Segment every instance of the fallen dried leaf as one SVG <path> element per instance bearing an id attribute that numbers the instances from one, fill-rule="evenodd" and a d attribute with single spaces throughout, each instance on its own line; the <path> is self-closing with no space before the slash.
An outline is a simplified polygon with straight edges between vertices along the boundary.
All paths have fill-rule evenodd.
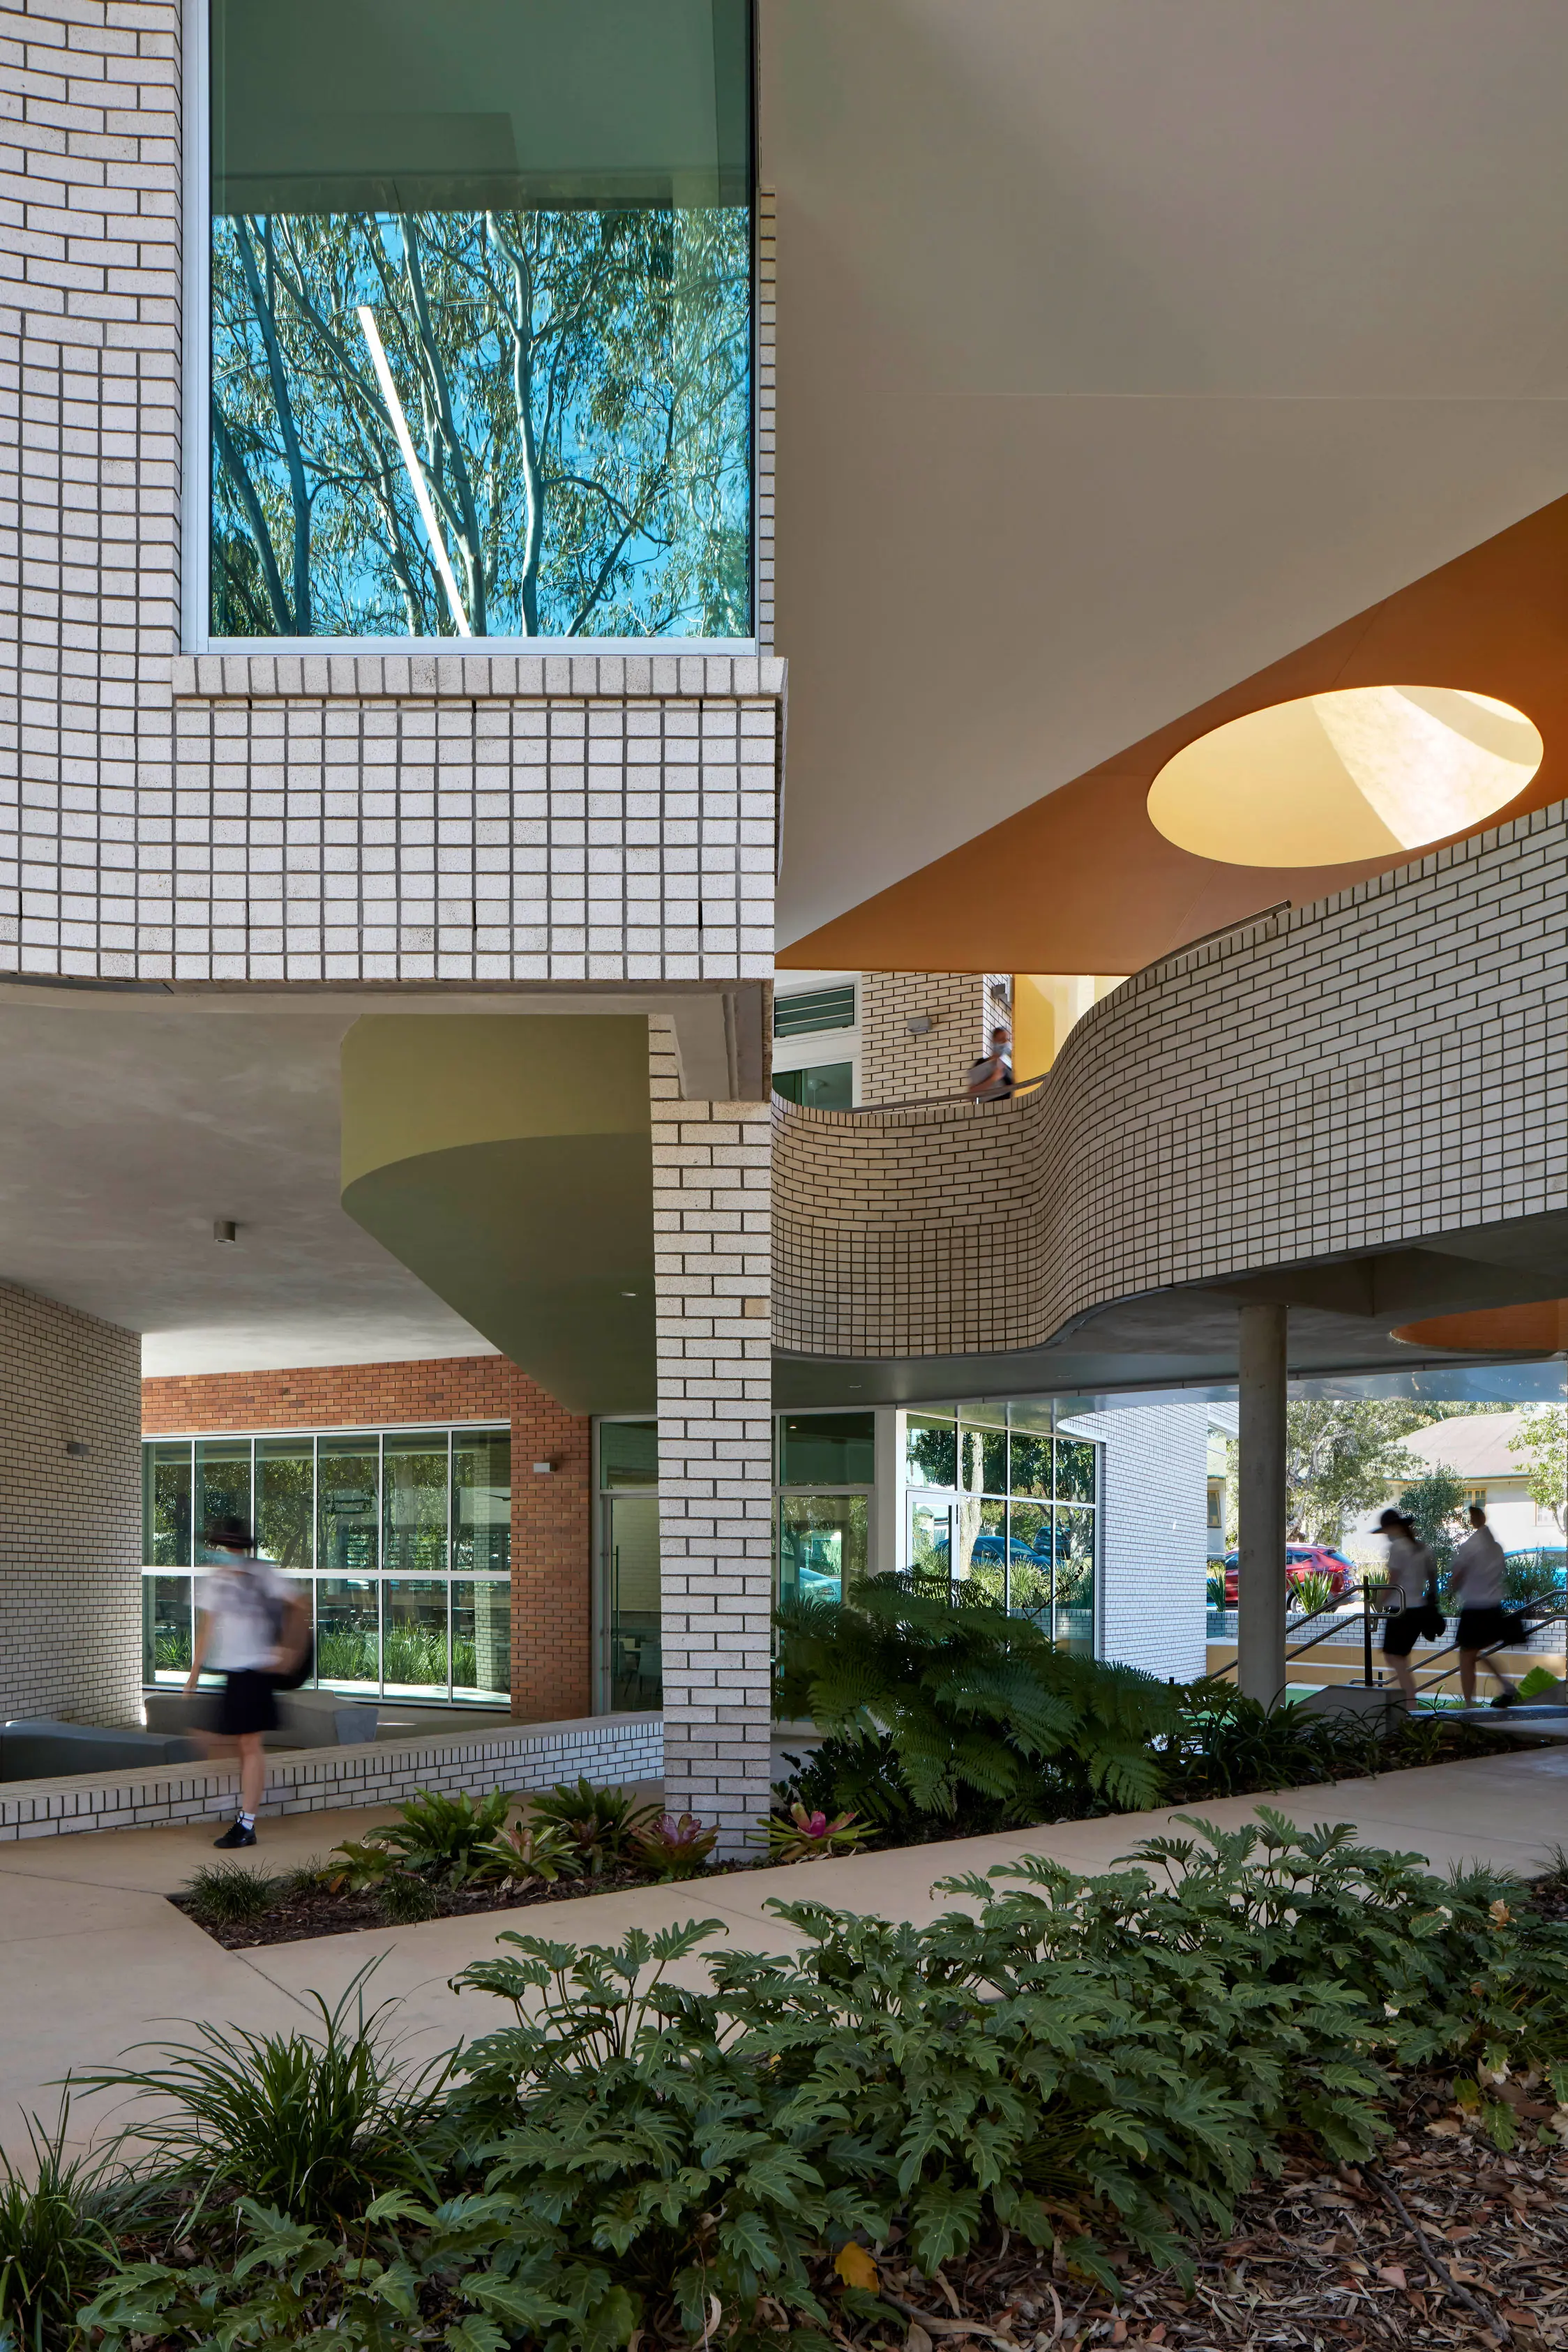
<path id="1" fill-rule="evenodd" d="M 906 2352 L 932 2352 L 932 2339 L 922 2326 L 912 2320 L 909 2325 L 906 2339 Z"/>
<path id="2" fill-rule="evenodd" d="M 1408 2284 L 1405 2271 L 1401 2265 L 1378 2265 L 1376 2275 L 1388 2284 L 1401 2289 L 1406 2288 Z"/>
<path id="3" fill-rule="evenodd" d="M 847 2285 L 875 2293 L 879 2286 L 879 2275 L 876 2263 L 867 2249 L 853 2240 L 842 2246 L 835 2258 L 834 2267 L 840 2279 Z"/>

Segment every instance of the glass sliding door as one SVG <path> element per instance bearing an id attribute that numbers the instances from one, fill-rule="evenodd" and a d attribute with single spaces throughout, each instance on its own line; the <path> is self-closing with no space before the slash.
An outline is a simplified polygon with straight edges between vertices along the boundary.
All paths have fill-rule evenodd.
<path id="1" fill-rule="evenodd" d="M 662 1674 L 658 1502 L 656 1493 L 617 1492 L 605 1497 L 603 1511 L 605 1574 L 604 1629 L 606 1705 L 611 1712 L 652 1709 L 662 1706 Z"/>

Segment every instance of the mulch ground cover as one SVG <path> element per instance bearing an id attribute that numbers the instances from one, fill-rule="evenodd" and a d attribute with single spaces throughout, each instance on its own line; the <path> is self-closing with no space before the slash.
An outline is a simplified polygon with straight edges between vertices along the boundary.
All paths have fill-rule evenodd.
<path id="1" fill-rule="evenodd" d="M 327 1886 L 287 1885 L 266 1913 L 240 1922 L 215 1922 L 202 1916 L 200 1906 L 181 1892 L 167 1898 L 225 1948 L 237 1950 L 410 1922 L 392 1918 L 376 1890 L 331 1892 Z M 433 1919 L 508 1911 L 661 1883 L 647 1870 L 626 1865 L 542 1885 L 475 1886 L 456 1891 L 435 1888 Z M 766 1865 L 765 1858 L 715 1864 L 700 1874 L 703 1880 Z"/>
<path id="2" fill-rule="evenodd" d="M 1568 2346 L 1568 2150 L 1532 2144 L 1503 2156 L 1451 2105 L 1448 2080 L 1407 2087 L 1396 2118 L 1399 2135 L 1372 2166 L 1324 2169 L 1321 2158 L 1291 2158 L 1281 2179 L 1243 2199 L 1230 2241 L 1204 2250 L 1190 2296 L 1175 2277 L 1130 2255 L 1116 2264 L 1122 2289 L 1116 2301 L 1045 2266 L 1030 2249 L 1013 2249 L 929 2278 L 884 2256 L 876 2290 L 904 2311 L 908 2352 L 958 2352 L 962 2344 L 1014 2346 L 1023 2352 L 1073 2352 L 1086 2347 L 1167 2347 L 1169 2352 L 1241 2352 L 1267 2347 L 1327 2352 L 1363 2347 L 1552 2347 Z M 875 2323 L 844 2337 L 872 2348 L 896 2341 Z"/>

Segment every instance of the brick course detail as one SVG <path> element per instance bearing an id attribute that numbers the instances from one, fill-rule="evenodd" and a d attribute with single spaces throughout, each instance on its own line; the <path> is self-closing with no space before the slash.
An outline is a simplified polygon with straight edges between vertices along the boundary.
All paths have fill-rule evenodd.
<path id="1" fill-rule="evenodd" d="M 276 1429 L 321 1429 L 507 1420 L 511 1429 L 511 1713 L 516 1721 L 553 1721 L 586 1714 L 592 1707 L 591 1423 L 567 1412 L 508 1360 L 496 1355 L 384 1363 L 153 1379 L 142 1382 L 142 1426 L 147 1436 Z M 552 1460 L 550 1475 L 533 1473 L 535 1460 Z"/>

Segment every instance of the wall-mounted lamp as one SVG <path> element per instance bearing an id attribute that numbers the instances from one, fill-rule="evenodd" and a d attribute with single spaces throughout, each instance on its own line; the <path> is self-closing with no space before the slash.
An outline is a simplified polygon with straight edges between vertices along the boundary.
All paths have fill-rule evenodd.
<path id="1" fill-rule="evenodd" d="M 921 1013 L 910 1017 L 906 1023 L 907 1033 L 911 1036 L 917 1037 L 923 1036 L 931 1033 L 935 1024 L 931 1015 Z"/>
<path id="2" fill-rule="evenodd" d="M 531 1466 L 535 1475 L 549 1475 L 553 1472 L 554 1465 L 551 1460 L 534 1461 Z"/>
<path id="3" fill-rule="evenodd" d="M 79 1459 L 88 1458 L 90 1454 L 90 1448 L 88 1443 L 80 1441 L 67 1441 L 65 1446 L 66 1454 L 69 1457 Z"/>
<path id="4" fill-rule="evenodd" d="M 216 1219 L 213 1225 L 213 1237 L 216 1243 L 232 1244 L 237 1242 L 237 1226 L 235 1221 L 230 1219 Z"/>

